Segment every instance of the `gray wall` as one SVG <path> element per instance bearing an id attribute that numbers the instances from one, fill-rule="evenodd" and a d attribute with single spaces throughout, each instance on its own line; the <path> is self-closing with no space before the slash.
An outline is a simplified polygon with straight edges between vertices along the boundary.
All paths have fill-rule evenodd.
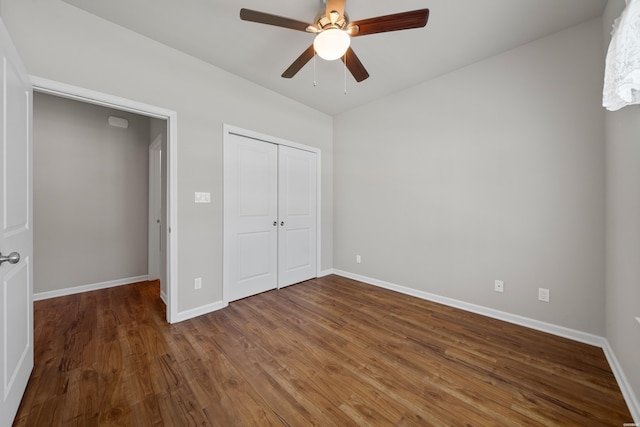
<path id="1" fill-rule="evenodd" d="M 334 124 L 334 198 L 334 268 L 455 299 L 599 335 L 605 334 L 604 309 L 604 118 L 600 104 L 602 81 L 602 24 L 600 18 L 534 42 L 335 117 Z M 551 303 L 537 302 L 538 286 L 550 289 Z M 505 280 L 505 293 L 496 293 L 493 289 L 495 279 Z M 362 264 L 355 263 L 356 254 L 362 255 Z"/>
<path id="2" fill-rule="evenodd" d="M 638 362 L 640 353 L 640 324 L 635 320 L 636 316 L 640 317 L 640 119 L 640 106 L 629 106 L 615 112 L 606 112 L 605 118 L 606 130 L 606 231 L 606 336 L 636 396 L 640 396 L 640 371 Z M 613 22 L 620 14 L 624 7 L 624 0 L 610 0 L 603 16 L 603 23 L 606 47 L 608 45 Z"/>
<path id="3" fill-rule="evenodd" d="M 2 18 L 29 73 L 33 75 L 125 98 L 176 111 L 178 116 L 177 164 L 178 172 L 177 206 L 178 226 L 177 258 L 178 280 L 178 308 L 181 312 L 222 301 L 222 126 L 226 123 L 322 149 L 322 270 L 332 267 L 332 158 L 332 118 L 328 116 L 201 61 L 57 0 L 42 1 L 0 0 Z M 212 204 L 194 204 L 194 191 L 209 191 L 212 198 Z M 194 277 L 203 277 L 202 289 L 194 291 L 193 282 Z"/>
<path id="4" fill-rule="evenodd" d="M 44 292 L 147 275 L 148 172 L 149 118 L 40 93 L 34 93 L 33 131 L 34 159 L 34 293 Z M 109 126 L 106 120 L 111 115 L 128 119 L 130 126 L 126 129 Z"/>
<path id="5" fill-rule="evenodd" d="M 636 317 L 639 296 L 640 217 L 638 131 L 638 107 L 604 115 L 600 106 L 604 49 L 601 20 L 591 21 L 338 116 L 334 119 L 200 61 L 56 0 L 42 1 L 0 0 L 2 17 L 30 74 L 178 111 L 179 311 L 219 301 L 222 295 L 222 123 L 227 123 L 322 148 L 322 269 L 334 267 L 480 305 L 608 337 L 635 390 L 640 390 L 640 376 L 636 360 L 640 347 Z M 610 0 L 603 20 L 606 31 L 623 6 L 623 0 Z M 193 191 L 211 191 L 213 204 L 195 206 Z M 536 301 L 537 287 L 551 289 L 551 303 Z M 505 294 L 493 293 L 494 279 L 505 279 Z M 203 290 L 193 291 L 193 277 L 203 277 Z M 355 264 L 355 254 L 362 255 L 363 264 Z"/>

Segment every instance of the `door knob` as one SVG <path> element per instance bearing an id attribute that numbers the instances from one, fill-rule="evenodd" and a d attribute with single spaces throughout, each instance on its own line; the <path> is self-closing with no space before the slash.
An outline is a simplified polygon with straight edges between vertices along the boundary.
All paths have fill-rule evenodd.
<path id="1" fill-rule="evenodd" d="M 10 256 L 3 256 L 0 252 L 0 265 L 5 262 L 7 261 L 11 264 L 15 264 L 19 262 L 20 258 L 20 254 L 17 252 L 13 252 L 8 255 Z"/>

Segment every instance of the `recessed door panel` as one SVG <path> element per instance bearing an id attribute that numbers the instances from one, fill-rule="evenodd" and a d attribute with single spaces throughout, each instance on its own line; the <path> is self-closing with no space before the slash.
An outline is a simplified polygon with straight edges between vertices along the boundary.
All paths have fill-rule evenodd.
<path id="1" fill-rule="evenodd" d="M 271 150 L 267 151 L 259 151 L 249 145 L 244 147 L 238 147 L 238 198 L 238 214 L 242 217 L 254 217 L 267 216 L 272 214 L 273 204 L 270 198 L 272 194 L 270 190 L 274 185 L 277 177 L 273 176 L 272 154 Z"/>
<path id="2" fill-rule="evenodd" d="M 312 261 L 310 258 L 311 251 L 308 250 L 311 240 L 311 231 L 308 227 L 301 229 L 287 229 L 284 233 L 288 250 L 286 256 L 286 262 L 284 266 L 285 271 L 290 273 L 294 270 L 308 268 Z"/>
<path id="3" fill-rule="evenodd" d="M 238 282 L 244 282 L 266 276 L 271 274 L 271 266 L 273 255 L 271 252 L 271 239 L 270 232 L 257 232 L 253 233 L 244 233 L 238 234 L 238 257 L 239 265 Z"/>
<path id="4" fill-rule="evenodd" d="M 281 161 L 286 163 L 283 165 L 285 184 L 283 187 L 286 193 L 279 196 L 284 200 L 282 206 L 285 215 L 289 217 L 300 216 L 309 216 L 313 214 L 311 211 L 315 201 L 309 201 L 309 189 L 311 188 L 312 170 L 316 170 L 311 163 L 316 161 L 306 156 L 294 155 L 287 155 L 281 156 Z"/>
<path id="5" fill-rule="evenodd" d="M 24 136 L 27 130 L 20 127 L 28 125 L 23 118 L 28 108 L 27 95 L 21 84 L 19 73 L 12 64 L 5 59 L 3 64 L 5 75 L 5 100 L 11 100 L 12 108 L 8 108 L 5 112 L 5 119 L 7 124 L 5 129 L 6 135 L 4 142 L 4 152 L 6 156 L 4 164 L 4 203 L 5 211 L 3 227 L 5 233 L 19 232 L 28 226 L 28 188 L 29 182 L 28 175 L 29 145 L 24 143 Z"/>
<path id="6" fill-rule="evenodd" d="M 23 262 L 20 266 L 16 266 L 9 274 L 6 274 L 2 285 L 2 291 L 6 297 L 4 304 L 3 311 L 9 319 L 13 319 L 13 323 L 5 330 L 6 338 L 5 343 L 10 344 L 6 349 L 6 369 L 4 377 L 5 382 L 4 387 L 5 390 L 10 389 L 13 383 L 19 374 L 21 366 L 29 350 L 31 335 L 30 324 L 28 320 L 21 312 L 29 303 L 29 287 L 23 285 L 29 281 L 28 259 Z"/>

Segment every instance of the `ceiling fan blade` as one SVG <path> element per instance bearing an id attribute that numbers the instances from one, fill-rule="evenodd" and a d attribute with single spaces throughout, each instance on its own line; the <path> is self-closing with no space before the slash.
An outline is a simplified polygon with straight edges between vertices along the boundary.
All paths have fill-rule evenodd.
<path id="1" fill-rule="evenodd" d="M 344 14 L 346 0 L 326 0 L 326 17 L 331 20 L 331 12 L 334 11 L 338 13 L 338 15 L 335 21 L 331 21 L 334 23 L 340 19 Z"/>
<path id="2" fill-rule="evenodd" d="M 378 33 L 417 28 L 424 27 L 428 21 L 429 13 L 429 9 L 420 9 L 417 10 L 382 16 L 351 22 L 347 29 L 350 33 L 352 37 L 360 36 Z"/>
<path id="3" fill-rule="evenodd" d="M 302 31 L 306 32 L 309 27 L 315 28 L 315 25 L 292 19 L 249 9 L 242 8 L 240 11 L 240 17 L 242 20 L 265 24 L 270 25 Z"/>
<path id="4" fill-rule="evenodd" d="M 369 75 L 367 71 L 351 47 L 349 47 L 345 55 L 341 58 L 357 82 L 361 82 L 369 77 Z"/>
<path id="5" fill-rule="evenodd" d="M 315 50 L 313 44 L 308 48 L 287 68 L 282 75 L 283 78 L 291 78 L 297 74 L 303 66 L 313 58 L 315 54 Z"/>

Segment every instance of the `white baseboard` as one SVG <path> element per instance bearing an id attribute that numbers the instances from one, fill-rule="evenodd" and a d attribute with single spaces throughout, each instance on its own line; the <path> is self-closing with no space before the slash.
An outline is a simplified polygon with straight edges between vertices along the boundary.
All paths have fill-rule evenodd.
<path id="1" fill-rule="evenodd" d="M 148 275 L 141 275 L 143 276 L 138 276 L 114 280 L 91 284 L 72 287 L 53 291 L 41 292 L 33 294 L 33 300 L 36 301 L 59 297 L 69 295 L 97 290 L 134 283 L 148 280 Z"/>
<path id="2" fill-rule="evenodd" d="M 328 270 L 324 270 L 320 271 L 318 276 L 316 277 L 324 277 L 330 275 L 330 274 L 334 274 L 334 270 L 332 269 L 326 269 Z"/>
<path id="3" fill-rule="evenodd" d="M 634 393 L 606 338 L 580 331 L 493 309 L 438 295 L 360 275 L 340 270 L 334 269 L 327 274 L 334 274 L 386 289 L 471 312 L 515 324 L 602 348 L 608 361 L 631 413 L 635 423 L 640 423 L 640 406 Z"/>
<path id="4" fill-rule="evenodd" d="M 605 340 L 603 337 L 548 323 L 513 314 L 462 301 L 399 285 L 339 270 L 334 270 L 334 274 L 380 287 L 416 297 L 422 299 L 431 301 L 489 317 L 537 330 L 599 347 L 603 347 Z"/>
<path id="5" fill-rule="evenodd" d="M 177 319 L 171 323 L 175 323 L 190 319 L 213 312 L 221 309 L 227 307 L 228 303 L 222 301 L 218 301 L 213 303 L 202 306 L 192 309 L 180 312 L 177 313 Z"/>
<path id="6" fill-rule="evenodd" d="M 222 301 L 219 301 L 203 306 L 181 312 L 178 313 L 177 318 L 173 323 L 176 323 L 203 315 L 219 310 L 228 306 L 228 302 Z M 327 269 L 319 272 L 317 277 L 323 277 L 334 273 L 333 269 Z"/>
<path id="7" fill-rule="evenodd" d="M 640 425 L 640 404 L 619 363 L 608 341 L 605 338 L 602 348 L 618 384 L 624 397 L 635 423 Z"/>

